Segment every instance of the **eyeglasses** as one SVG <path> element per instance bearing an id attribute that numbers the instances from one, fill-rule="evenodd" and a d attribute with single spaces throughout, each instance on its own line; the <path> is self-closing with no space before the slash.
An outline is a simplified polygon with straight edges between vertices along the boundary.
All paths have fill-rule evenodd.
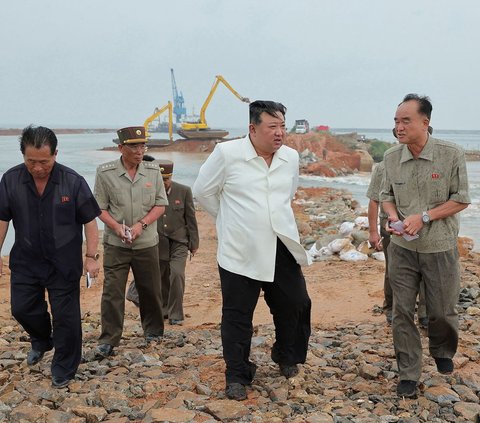
<path id="1" fill-rule="evenodd" d="M 128 148 L 129 150 L 134 151 L 147 151 L 148 148 L 146 144 L 123 144 L 123 146 Z"/>

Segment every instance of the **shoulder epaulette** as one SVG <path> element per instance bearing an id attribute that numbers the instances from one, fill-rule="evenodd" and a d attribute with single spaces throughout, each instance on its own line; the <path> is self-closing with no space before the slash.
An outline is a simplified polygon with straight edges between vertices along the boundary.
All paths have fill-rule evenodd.
<path id="1" fill-rule="evenodd" d="M 99 166 L 98 169 L 99 171 L 103 172 L 115 169 L 117 168 L 116 161 L 112 161 L 112 162 L 105 163 Z"/>
<path id="2" fill-rule="evenodd" d="M 151 162 L 147 162 L 145 160 L 143 163 L 145 168 L 151 169 L 155 169 L 159 171 L 160 171 L 160 169 L 158 163 Z"/>

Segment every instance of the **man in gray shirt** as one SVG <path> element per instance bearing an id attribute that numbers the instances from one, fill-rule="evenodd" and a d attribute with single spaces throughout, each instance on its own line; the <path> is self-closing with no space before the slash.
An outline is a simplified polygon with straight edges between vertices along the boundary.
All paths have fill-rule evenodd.
<path id="1" fill-rule="evenodd" d="M 395 115 L 395 128 L 400 145 L 391 148 L 384 154 L 385 174 L 381 197 L 383 207 L 388 216 L 389 225 L 387 229 L 392 235 L 389 247 L 389 275 L 393 292 L 393 338 L 400 380 L 397 386 L 397 395 L 404 397 L 416 397 L 416 384 L 421 377 L 422 363 L 422 348 L 420 336 L 413 319 L 416 298 L 421 280 L 425 283 L 427 310 L 429 319 L 428 330 L 430 352 L 440 373 L 447 374 L 453 372 L 453 357 L 456 353 L 458 342 L 458 315 L 455 307 L 458 300 L 460 281 L 459 258 L 457 247 L 458 221 L 456 214 L 467 207 L 470 202 L 465 159 L 463 150 L 455 144 L 436 139 L 429 135 L 428 130 L 432 108 L 429 98 L 410 93 L 400 102 Z"/>

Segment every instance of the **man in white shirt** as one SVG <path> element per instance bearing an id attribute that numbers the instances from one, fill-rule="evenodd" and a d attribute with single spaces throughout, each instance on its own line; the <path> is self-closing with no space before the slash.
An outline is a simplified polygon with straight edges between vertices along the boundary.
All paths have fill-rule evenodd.
<path id="1" fill-rule="evenodd" d="M 250 104 L 250 116 L 249 135 L 245 138 L 218 144 L 210 156 L 201 168 L 193 189 L 194 196 L 207 212 L 215 218 L 218 238 L 217 257 L 221 282 L 223 303 L 221 332 L 224 358 L 226 365 L 226 396 L 231 399 L 242 400 L 247 398 L 246 387 L 254 378 L 256 367 L 249 359 L 251 339 L 253 331 L 252 319 L 261 289 L 273 316 L 276 338 L 271 354 L 273 361 L 279 364 L 281 374 L 288 378 L 298 374 L 297 363 L 305 363 L 310 333 L 310 319 L 311 303 L 300 266 L 311 262 L 300 242 L 291 202 L 297 188 L 299 165 L 298 152 L 282 144 L 286 139 L 285 116 L 286 109 L 282 104 L 270 101 L 256 101 Z"/>

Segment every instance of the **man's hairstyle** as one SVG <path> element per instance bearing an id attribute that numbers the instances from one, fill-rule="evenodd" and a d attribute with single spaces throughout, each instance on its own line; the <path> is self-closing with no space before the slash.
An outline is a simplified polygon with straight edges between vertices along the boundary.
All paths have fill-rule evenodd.
<path id="1" fill-rule="evenodd" d="M 284 105 L 278 102 L 270 101 L 264 101 L 259 100 L 252 102 L 249 106 L 250 124 L 260 125 L 261 121 L 261 114 L 264 112 L 268 114 L 273 117 L 277 117 L 277 113 L 279 112 L 285 117 L 287 109 Z"/>
<path id="2" fill-rule="evenodd" d="M 50 148 L 51 155 L 54 155 L 55 151 L 56 151 L 58 142 L 55 133 L 51 129 L 44 127 L 40 126 L 36 127 L 32 125 L 30 125 L 24 129 L 19 139 L 20 143 L 20 147 L 22 155 L 26 154 L 25 153 L 26 146 L 31 146 L 37 149 L 47 146 Z"/>
<path id="3" fill-rule="evenodd" d="M 418 104 L 418 111 L 419 113 L 425 115 L 430 121 L 431 117 L 432 109 L 433 109 L 430 98 L 427 96 L 418 96 L 420 95 L 414 93 L 410 93 L 405 96 L 403 100 L 399 105 L 408 101 L 416 101 Z"/>

